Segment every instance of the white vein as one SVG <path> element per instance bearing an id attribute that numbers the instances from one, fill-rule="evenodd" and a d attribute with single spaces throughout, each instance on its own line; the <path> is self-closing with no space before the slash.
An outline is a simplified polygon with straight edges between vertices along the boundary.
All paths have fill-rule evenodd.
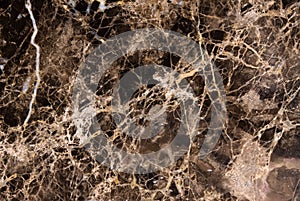
<path id="1" fill-rule="evenodd" d="M 40 82 L 39 68 L 40 62 L 40 48 L 35 42 L 35 38 L 38 32 L 38 30 L 35 19 L 33 14 L 30 0 L 27 0 L 25 6 L 28 11 L 30 15 L 31 20 L 33 25 L 34 30 L 32 35 L 31 38 L 31 43 L 36 49 L 36 66 L 35 64 L 36 70 L 36 78 L 37 78 L 33 93 L 32 98 L 29 105 L 29 111 L 27 116 L 24 122 L 24 124 L 25 126 L 28 122 L 30 118 L 32 111 L 32 107 L 34 102 L 36 98 L 37 92 Z"/>

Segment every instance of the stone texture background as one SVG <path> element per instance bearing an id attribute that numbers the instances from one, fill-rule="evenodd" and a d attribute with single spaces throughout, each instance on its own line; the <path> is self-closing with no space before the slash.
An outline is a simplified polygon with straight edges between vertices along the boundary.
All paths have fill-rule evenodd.
<path id="1" fill-rule="evenodd" d="M 29 110 L 29 105 L 36 81 L 35 70 L 36 48 L 29 43 L 33 32 L 32 22 L 23 0 L 0 0 L 0 177 L 0 200 L 131 200 L 205 200 L 293 201 L 300 200 L 300 26 L 300 3 L 294 0 L 268 1 L 256 0 L 203 0 L 199 1 L 157 0 L 116 1 L 108 0 L 102 6 L 101 1 L 69 1 L 63 0 L 31 1 L 33 14 L 37 23 L 38 33 L 35 41 L 40 47 L 40 73 L 41 80 L 28 125 L 23 124 Z M 79 66 L 92 49 L 110 37 L 127 31 L 146 27 L 152 27 L 172 30 L 194 39 L 205 49 L 223 77 L 226 93 L 228 114 L 224 130 L 217 146 L 207 158 L 200 160 L 196 157 L 205 134 L 205 129 L 209 116 L 204 116 L 204 121 L 199 124 L 199 135 L 187 155 L 173 166 L 162 171 L 143 175 L 133 175 L 115 172 L 99 164 L 88 151 L 79 145 L 79 140 L 74 135 L 76 129 L 72 120 L 72 86 Z M 115 81 L 114 75 L 121 75 L 129 67 L 134 67 L 150 62 L 172 66 L 172 60 L 176 65 L 179 60 L 176 56 L 163 53 L 146 51 L 131 55 L 115 64 L 115 69 L 122 70 L 108 72 L 101 82 L 105 85 L 99 95 L 108 95 Z M 210 102 L 203 90 L 203 80 L 196 75 L 189 78 L 196 93 L 204 97 L 203 109 L 209 111 Z M 99 119 L 110 129 L 109 114 L 100 114 Z"/>

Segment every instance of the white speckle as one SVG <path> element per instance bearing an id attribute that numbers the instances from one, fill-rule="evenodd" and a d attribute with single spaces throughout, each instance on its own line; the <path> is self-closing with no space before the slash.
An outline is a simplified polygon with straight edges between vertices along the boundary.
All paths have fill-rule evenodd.
<path id="1" fill-rule="evenodd" d="M 89 15 L 90 13 L 91 4 L 89 4 L 86 11 Z"/>
<path id="2" fill-rule="evenodd" d="M 1 71 L 5 70 L 4 69 L 4 65 L 2 63 L 0 66 Z"/>
<path id="3" fill-rule="evenodd" d="M 24 17 L 26 17 L 26 14 L 19 14 L 17 17 L 18 20 Z"/>
<path id="4" fill-rule="evenodd" d="M 73 7 L 75 7 L 75 1 L 71 0 L 69 0 L 68 4 Z"/>
<path id="5" fill-rule="evenodd" d="M 214 171 L 211 169 L 206 170 L 209 172 L 210 172 Z"/>
<path id="6" fill-rule="evenodd" d="M 29 83 L 31 79 L 30 77 L 27 77 L 26 81 L 24 82 L 22 92 L 25 93 L 27 92 Z"/>
<path id="7" fill-rule="evenodd" d="M 183 4 L 183 1 L 179 1 L 178 4 L 180 6 L 184 5 Z"/>
<path id="8" fill-rule="evenodd" d="M 106 11 L 104 10 L 110 7 L 106 6 L 105 5 L 105 0 L 101 0 L 100 3 L 99 8 L 101 12 L 102 12 Z"/>

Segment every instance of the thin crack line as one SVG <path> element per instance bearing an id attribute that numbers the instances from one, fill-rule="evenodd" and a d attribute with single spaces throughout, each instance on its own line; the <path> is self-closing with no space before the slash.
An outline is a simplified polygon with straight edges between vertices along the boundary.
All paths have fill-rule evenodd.
<path id="1" fill-rule="evenodd" d="M 293 193 L 292 201 L 296 201 L 295 197 L 296 199 L 297 197 L 296 198 L 296 194 L 300 180 L 299 178 L 298 181 L 296 185 L 295 189 Z"/>
<path id="2" fill-rule="evenodd" d="M 40 67 L 39 69 L 40 61 L 40 48 L 35 42 L 35 38 L 38 32 L 38 30 L 35 19 L 33 14 L 30 0 L 27 0 L 25 6 L 29 13 L 32 23 L 34 29 L 33 33 L 31 37 L 31 43 L 36 49 L 36 78 L 37 78 L 33 93 L 32 98 L 29 105 L 29 111 L 27 116 L 24 122 L 25 127 L 30 118 L 32 111 L 32 107 L 34 102 L 36 98 L 38 88 L 41 80 L 40 77 L 39 73 Z"/>

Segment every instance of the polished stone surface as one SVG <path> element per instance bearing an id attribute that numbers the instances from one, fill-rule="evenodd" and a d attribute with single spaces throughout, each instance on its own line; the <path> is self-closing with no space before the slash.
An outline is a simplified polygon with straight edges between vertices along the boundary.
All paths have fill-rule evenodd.
<path id="1" fill-rule="evenodd" d="M 0 200 L 85 200 L 113 200 L 189 200 L 300 201 L 300 3 L 295 0 L 201 0 L 126 0 L 122 1 L 62 0 L 0 0 Z M 100 80 L 95 96 L 97 100 L 97 120 L 105 136 L 116 146 L 129 152 L 147 153 L 159 150 L 173 138 L 182 120 L 178 117 L 180 113 L 176 99 L 167 99 L 165 89 L 146 86 L 140 89 L 131 97 L 133 101 L 127 116 L 141 126 L 152 125 L 148 122 L 161 110 L 168 110 L 163 132 L 156 139 L 139 141 L 119 131 L 111 115 L 111 98 L 114 86 L 126 72 L 137 67 L 154 63 L 170 67 L 183 75 L 193 89 L 197 103 L 201 109 L 200 120 L 196 129 L 197 133 L 187 153 L 173 164 L 158 171 L 145 174 L 123 173 L 102 164 L 82 143 L 83 139 L 73 117 L 74 112 L 72 95 L 78 70 L 93 50 L 113 36 L 140 28 L 155 28 L 175 31 L 197 42 L 204 49 L 222 77 L 226 96 L 226 119 L 218 143 L 206 158 L 199 159 L 198 155 L 207 133 L 212 102 L 202 77 L 195 73 L 189 73 L 190 65 L 176 55 L 157 50 L 137 51 L 118 59 Z"/>

